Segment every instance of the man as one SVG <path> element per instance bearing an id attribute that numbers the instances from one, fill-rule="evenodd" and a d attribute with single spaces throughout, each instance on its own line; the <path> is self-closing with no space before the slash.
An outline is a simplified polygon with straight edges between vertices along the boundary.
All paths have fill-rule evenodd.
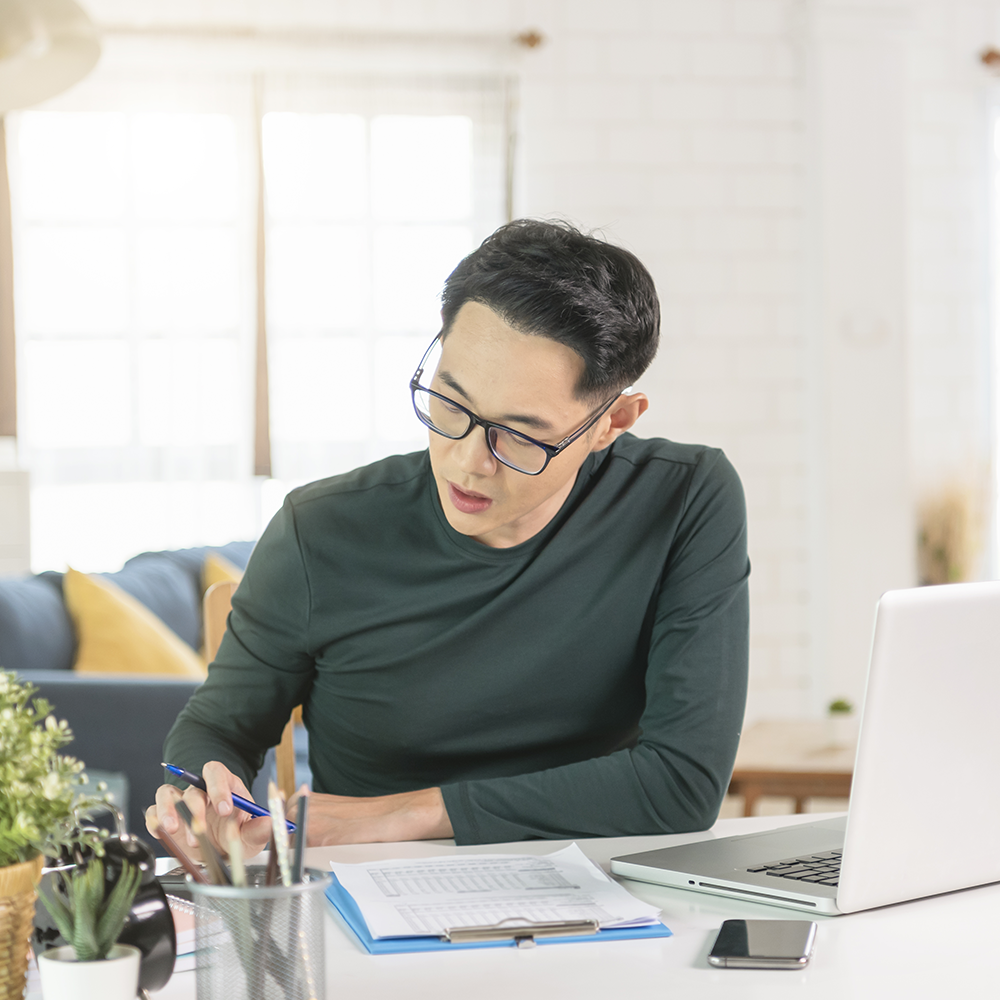
<path id="1" fill-rule="evenodd" d="M 310 812 L 310 845 L 453 837 L 461 844 L 534 838 L 646 834 L 704 829 L 716 818 L 734 761 L 745 702 L 748 635 L 746 527 L 742 490 L 735 472 L 720 451 L 627 434 L 649 402 L 631 388 L 656 354 L 660 310 L 651 277 L 632 254 L 563 225 L 522 219 L 502 228 L 458 265 L 444 286 L 442 328 L 410 382 L 416 413 L 429 429 L 429 450 L 393 458 L 295 490 L 263 534 L 234 599 L 229 628 L 206 681 L 182 712 L 165 744 L 166 759 L 204 775 L 209 793 L 163 785 L 152 808 L 169 833 L 179 829 L 173 803 L 182 796 L 221 841 L 220 826 L 232 816 L 251 855 L 267 843 L 269 822 L 232 809 L 231 793 L 245 795 L 267 747 L 276 743 L 293 706 L 303 703 L 314 783 Z M 331 394 L 350 373 L 331 373 Z"/>

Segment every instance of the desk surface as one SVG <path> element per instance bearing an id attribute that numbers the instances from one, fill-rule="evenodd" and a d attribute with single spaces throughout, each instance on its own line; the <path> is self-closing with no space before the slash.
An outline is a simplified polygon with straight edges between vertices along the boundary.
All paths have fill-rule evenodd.
<path id="1" fill-rule="evenodd" d="M 362 951 L 331 911 L 327 927 L 327 1000 L 511 1000 L 552 1000 L 559 997 L 590 998 L 752 998 L 906 998 L 910 1000 L 954 996 L 969 1000 L 1000 995 L 1000 974 L 995 963 L 996 933 L 1000 923 L 1000 884 L 841 917 L 817 918 L 820 923 L 814 958 L 804 971 L 716 970 L 707 966 L 707 955 L 721 920 L 732 917 L 781 918 L 803 916 L 790 910 L 623 880 L 633 894 L 661 908 L 674 937 L 609 943 L 560 944 L 529 949 L 488 949 L 459 952 L 372 956 Z M 611 857 L 625 853 L 813 820 L 815 815 L 720 820 L 710 833 L 577 841 L 585 853 L 608 870 Z M 309 849 L 308 864 L 327 869 L 329 860 L 352 861 L 483 852 L 486 847 L 457 848 L 447 841 Z M 154 998 L 188 1000 L 194 997 L 194 972 L 180 973 Z M 568 842 L 537 841 L 488 847 L 491 852 L 546 853 Z"/>

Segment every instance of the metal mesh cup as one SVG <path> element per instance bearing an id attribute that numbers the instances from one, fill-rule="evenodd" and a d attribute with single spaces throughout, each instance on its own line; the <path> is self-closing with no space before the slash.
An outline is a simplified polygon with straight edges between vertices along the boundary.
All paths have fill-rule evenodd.
<path id="1" fill-rule="evenodd" d="M 323 1000 L 325 993 L 324 958 L 324 892 L 330 881 L 329 874 L 307 868 L 302 884 L 264 886 L 265 868 L 253 865 L 247 869 L 248 888 L 190 883 L 196 918 L 196 976 L 198 1000 Z"/>

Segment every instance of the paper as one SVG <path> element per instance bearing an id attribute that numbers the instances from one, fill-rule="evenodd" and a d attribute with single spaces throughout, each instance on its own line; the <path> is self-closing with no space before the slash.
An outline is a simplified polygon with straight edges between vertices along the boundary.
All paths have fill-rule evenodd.
<path id="1" fill-rule="evenodd" d="M 195 966 L 195 946 L 196 938 L 195 913 L 193 905 L 187 901 L 168 893 L 167 898 L 174 921 L 175 927 L 176 951 L 175 963 L 173 969 L 174 973 L 193 970 Z"/>
<path id="2" fill-rule="evenodd" d="M 566 848 L 544 856 L 499 854 L 477 855 L 452 855 L 432 858 L 347 864 L 330 862 L 331 870 L 359 907 L 373 938 L 442 936 L 447 928 L 541 921 L 595 919 L 602 928 L 640 926 L 657 922 L 659 910 L 636 899 L 586 857 L 575 843 Z"/>

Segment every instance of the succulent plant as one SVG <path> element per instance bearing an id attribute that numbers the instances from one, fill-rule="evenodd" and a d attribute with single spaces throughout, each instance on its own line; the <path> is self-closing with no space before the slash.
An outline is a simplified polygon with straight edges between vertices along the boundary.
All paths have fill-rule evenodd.
<path id="1" fill-rule="evenodd" d="M 61 877 L 66 899 L 62 899 L 59 893 L 40 893 L 42 900 L 63 936 L 73 947 L 78 961 L 97 961 L 105 959 L 122 931 L 141 881 L 141 871 L 126 861 L 122 867 L 121 875 L 105 898 L 105 877 L 104 866 L 100 859 L 94 859 L 84 867 L 78 867 L 69 878 Z"/>

